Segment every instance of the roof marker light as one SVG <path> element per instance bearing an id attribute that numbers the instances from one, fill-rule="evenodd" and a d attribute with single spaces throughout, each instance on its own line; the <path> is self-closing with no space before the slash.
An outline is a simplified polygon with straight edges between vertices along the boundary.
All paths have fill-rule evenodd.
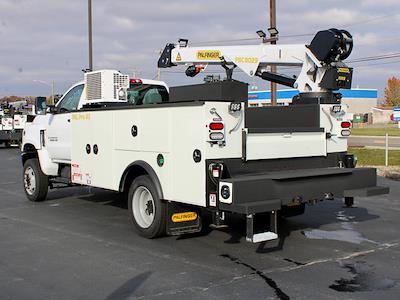
<path id="1" fill-rule="evenodd" d="M 143 84 L 142 80 L 140 79 L 130 79 L 130 84 Z"/>

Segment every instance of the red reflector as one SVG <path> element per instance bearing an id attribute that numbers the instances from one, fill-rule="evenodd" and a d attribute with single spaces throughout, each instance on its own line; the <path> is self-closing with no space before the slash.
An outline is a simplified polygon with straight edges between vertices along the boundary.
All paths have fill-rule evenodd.
<path id="1" fill-rule="evenodd" d="M 341 125 L 342 128 L 350 128 L 351 126 L 351 122 L 345 121 L 346 122 L 342 122 Z"/>
<path id="2" fill-rule="evenodd" d="M 213 169 L 212 171 L 213 177 L 214 177 L 218 178 L 220 173 L 219 174 L 219 169 Z"/>
<path id="3" fill-rule="evenodd" d="M 209 128 L 212 130 L 222 130 L 224 127 L 223 123 L 210 123 Z"/>
<path id="4" fill-rule="evenodd" d="M 142 84 L 143 83 L 141 79 L 130 79 L 130 83 L 133 84 Z"/>

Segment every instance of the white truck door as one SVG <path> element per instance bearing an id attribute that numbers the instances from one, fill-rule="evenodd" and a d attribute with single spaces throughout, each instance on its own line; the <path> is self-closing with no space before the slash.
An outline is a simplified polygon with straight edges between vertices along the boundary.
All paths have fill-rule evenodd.
<path id="1" fill-rule="evenodd" d="M 80 84 L 71 88 L 60 101 L 60 103 L 57 107 L 57 111 L 49 117 L 49 121 L 47 126 L 46 139 L 47 144 L 46 146 L 50 157 L 53 161 L 60 162 L 70 162 L 71 158 L 71 112 L 77 110 L 81 97 L 84 88 L 84 84 Z"/>

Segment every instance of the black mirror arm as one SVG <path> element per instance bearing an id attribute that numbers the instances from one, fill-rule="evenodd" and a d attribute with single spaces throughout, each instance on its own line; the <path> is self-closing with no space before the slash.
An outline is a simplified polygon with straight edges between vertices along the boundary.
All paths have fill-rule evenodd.
<path id="1" fill-rule="evenodd" d="M 48 105 L 47 108 L 47 109 L 49 113 L 53 113 L 53 114 L 58 112 L 58 111 L 56 107 L 57 106 L 52 105 Z"/>

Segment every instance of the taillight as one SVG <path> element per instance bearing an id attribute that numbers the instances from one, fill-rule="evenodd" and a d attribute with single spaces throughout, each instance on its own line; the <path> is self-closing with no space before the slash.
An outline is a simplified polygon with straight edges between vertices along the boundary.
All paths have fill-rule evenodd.
<path id="1" fill-rule="evenodd" d="M 222 130 L 224 127 L 223 123 L 210 123 L 209 128 L 212 130 Z"/>
<path id="2" fill-rule="evenodd" d="M 222 133 L 216 132 L 218 133 L 211 133 L 209 137 L 211 139 L 209 140 L 216 141 L 223 140 L 224 138 L 224 134 Z"/>
<path id="3" fill-rule="evenodd" d="M 133 84 L 142 84 L 143 83 L 141 79 L 130 79 L 130 83 Z"/>
<path id="4" fill-rule="evenodd" d="M 343 121 L 345 122 L 341 122 L 341 127 L 344 128 L 350 128 L 351 126 L 351 122 L 347 121 Z"/>
<path id="5" fill-rule="evenodd" d="M 347 137 L 351 135 L 351 131 L 347 129 L 345 129 L 341 131 L 341 135 L 345 137 Z"/>

